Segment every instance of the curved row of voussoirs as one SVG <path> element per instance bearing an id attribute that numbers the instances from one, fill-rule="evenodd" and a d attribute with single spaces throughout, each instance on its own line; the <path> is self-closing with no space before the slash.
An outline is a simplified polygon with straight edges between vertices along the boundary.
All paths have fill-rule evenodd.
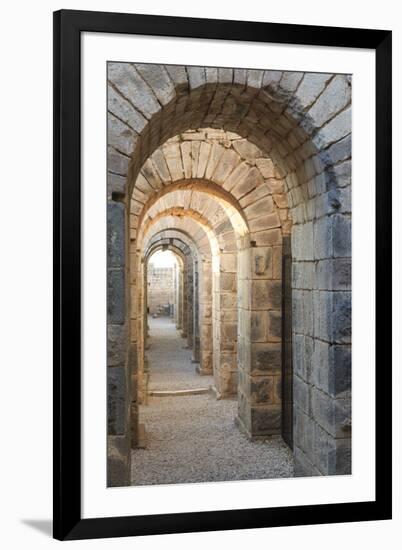
<path id="1" fill-rule="evenodd" d="M 141 173 L 133 192 L 130 208 L 131 214 L 130 227 L 136 228 L 150 205 L 150 209 L 159 200 L 166 206 L 174 204 L 185 206 L 186 202 L 185 194 L 187 188 L 191 191 L 190 200 L 201 208 L 201 212 L 216 211 L 211 200 L 204 199 L 208 195 L 215 200 L 215 204 L 223 203 L 238 211 L 240 217 L 244 218 L 247 223 L 265 214 L 272 214 L 270 221 L 270 227 L 290 226 L 291 222 L 289 217 L 287 199 L 283 181 L 274 177 L 275 170 L 272 161 L 268 159 L 260 159 L 259 167 L 251 165 L 248 161 L 242 161 L 240 155 L 233 149 L 227 149 L 223 148 L 222 156 L 215 159 L 210 158 L 206 161 L 215 165 L 212 176 L 206 172 L 197 172 L 195 176 L 203 176 L 198 179 L 183 179 L 184 174 L 180 171 L 176 174 L 177 180 L 161 180 L 157 184 L 153 178 L 158 174 L 158 167 L 167 162 L 163 149 L 156 163 L 153 158 L 148 160 L 143 171 L 147 175 L 148 179 Z M 177 156 L 175 160 L 178 164 L 183 162 L 180 152 L 181 143 L 168 144 L 169 148 L 173 147 Z M 251 226 L 257 226 L 257 231 L 259 226 L 254 222 Z M 210 155 L 215 147 L 211 146 Z M 170 163 L 174 162 L 170 156 Z"/>
<path id="2" fill-rule="evenodd" d="M 150 229 L 145 236 L 141 248 L 137 249 L 139 251 L 146 249 L 147 245 L 155 235 L 164 231 L 178 231 L 187 237 L 189 241 L 193 242 L 201 259 L 210 259 L 212 254 L 210 241 L 203 227 L 190 218 L 180 218 L 173 216 L 167 216 L 159 219 Z"/>
<path id="3" fill-rule="evenodd" d="M 153 252 L 157 249 L 161 249 L 166 248 L 170 246 L 174 246 L 176 250 L 180 250 L 181 254 L 186 257 L 192 257 L 192 252 L 189 246 L 181 240 L 174 238 L 170 238 L 159 236 L 157 238 L 153 238 L 148 244 L 146 249 L 144 251 L 144 258 L 148 259 Z"/>
<path id="4" fill-rule="evenodd" d="M 247 232 L 247 228 L 246 224 L 235 211 L 227 211 L 221 204 L 205 193 L 182 191 L 178 191 L 167 195 L 160 200 L 155 202 L 140 219 L 138 235 L 138 242 L 140 243 L 142 237 L 152 223 L 163 215 L 190 216 L 203 222 L 216 234 L 217 238 L 223 242 L 228 239 L 233 241 L 234 235 L 234 230 Z"/>
<path id="5" fill-rule="evenodd" d="M 162 230 L 157 233 L 148 241 L 147 246 L 143 253 L 144 257 L 148 257 L 148 250 L 155 245 L 174 243 L 176 247 L 180 248 L 183 252 L 185 254 L 190 257 L 195 261 L 198 260 L 198 252 L 194 241 L 187 235 L 184 232 L 175 230 Z"/>
<path id="6" fill-rule="evenodd" d="M 196 211 L 174 207 L 165 210 L 161 211 L 152 218 L 145 220 L 140 229 L 137 241 L 137 245 L 141 248 L 143 238 L 152 226 L 156 224 L 161 220 L 168 218 L 175 217 L 191 220 L 202 230 L 202 239 L 207 239 L 210 248 L 213 254 L 218 254 L 221 249 L 227 252 L 232 252 L 237 250 L 237 242 L 235 234 L 229 220 L 226 220 L 225 233 L 218 233 L 207 218 Z"/>
<path id="7" fill-rule="evenodd" d="M 133 183 L 143 162 L 163 143 L 171 137 L 188 129 L 204 127 L 221 128 L 236 132 L 245 137 L 278 160 L 280 167 L 285 173 L 313 154 L 315 149 L 321 149 L 340 139 L 346 126 L 350 129 L 350 78 L 346 75 L 189 67 L 175 67 L 152 65 L 136 65 L 125 63 L 109 63 L 108 68 L 109 92 L 108 96 L 109 120 L 109 146 L 129 157 L 134 153 L 134 159 L 130 176 Z M 303 146 L 312 137 L 312 150 L 303 151 Z"/>

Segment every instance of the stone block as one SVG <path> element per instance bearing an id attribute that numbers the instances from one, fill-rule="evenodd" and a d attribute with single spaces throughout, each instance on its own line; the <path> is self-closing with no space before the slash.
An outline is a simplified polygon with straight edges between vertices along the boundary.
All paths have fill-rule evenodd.
<path id="1" fill-rule="evenodd" d="M 255 232 L 250 234 L 250 239 L 255 241 L 257 247 L 262 247 L 276 245 L 280 245 L 282 242 L 282 233 L 280 229 L 272 229 Z"/>
<path id="2" fill-rule="evenodd" d="M 125 205 L 122 203 L 108 201 L 107 208 L 107 240 L 108 262 L 108 267 L 119 267 L 125 265 Z"/>
<path id="3" fill-rule="evenodd" d="M 331 119 L 351 101 L 351 87 L 344 75 L 336 75 L 331 81 L 312 107 L 308 110 L 308 115 L 311 119 L 316 127 L 320 127 Z"/>
<path id="4" fill-rule="evenodd" d="M 143 78 L 148 84 L 161 104 L 162 105 L 167 105 L 175 98 L 175 89 L 164 66 L 163 65 L 149 64 L 136 64 L 136 68 Z"/>
<path id="5" fill-rule="evenodd" d="M 126 418 L 128 405 L 128 399 L 127 376 L 126 368 L 124 366 L 120 367 L 108 367 L 107 372 L 107 388 L 108 410 L 108 435 L 121 435 L 125 434 L 126 428 Z"/>
<path id="6" fill-rule="evenodd" d="M 108 63 L 108 80 L 120 91 L 122 95 L 130 101 L 145 117 L 149 119 L 160 110 L 160 106 L 154 95 L 150 91 L 149 87 L 136 70 L 130 63 Z"/>
<path id="7" fill-rule="evenodd" d="M 128 172 L 129 161 L 128 157 L 123 155 L 111 147 L 108 147 L 107 164 L 108 171 L 114 174 L 117 174 L 125 178 Z"/>
<path id="8" fill-rule="evenodd" d="M 309 477 L 322 475 L 320 471 L 316 468 L 312 461 L 309 458 L 297 445 L 294 449 L 294 473 L 295 477 Z"/>
<path id="9" fill-rule="evenodd" d="M 325 88 L 326 84 L 332 76 L 331 74 L 319 73 L 305 73 L 304 77 L 297 90 L 296 95 L 296 101 L 298 105 L 299 109 L 305 109 L 312 104 L 315 100 Z"/>
<path id="10" fill-rule="evenodd" d="M 333 252 L 335 257 L 351 257 L 351 220 L 350 216 L 340 215 L 342 214 L 338 214 L 333 217 Z"/>
<path id="11" fill-rule="evenodd" d="M 249 222 L 249 228 L 252 233 L 256 232 L 260 232 L 266 230 L 270 230 L 274 228 L 281 228 L 281 222 L 277 212 L 273 213 L 264 215 L 250 221 Z"/>
<path id="12" fill-rule="evenodd" d="M 336 259 L 331 259 L 318 261 L 316 265 L 317 283 L 317 287 L 322 290 L 347 290 L 351 288 L 351 258 L 338 258 Z"/>
<path id="13" fill-rule="evenodd" d="M 351 430 L 351 400 L 346 398 L 344 399 L 335 399 L 318 389 L 313 387 L 311 395 L 311 403 L 312 415 L 316 422 L 329 434 L 333 437 L 341 437 L 350 436 Z"/>
<path id="14" fill-rule="evenodd" d="M 333 221 L 332 217 L 324 217 L 314 222 L 314 259 L 318 260 L 332 257 L 333 253 Z"/>
<path id="15" fill-rule="evenodd" d="M 306 382 L 296 375 L 295 375 L 293 379 L 293 398 L 294 406 L 298 408 L 306 414 L 310 416 L 312 408 L 311 385 Z"/>
<path id="16" fill-rule="evenodd" d="M 328 383 L 328 390 L 330 394 L 336 397 L 350 397 L 351 393 L 351 383 L 352 379 L 351 374 L 351 345 L 332 345 L 330 351 L 330 366 L 331 366 Z"/>
<path id="17" fill-rule="evenodd" d="M 131 455 L 128 437 L 125 435 L 123 436 L 108 436 L 108 446 L 107 469 L 107 487 L 116 487 L 127 486 L 131 484 Z"/>
<path id="18" fill-rule="evenodd" d="M 252 308 L 256 310 L 273 309 L 280 309 L 282 301 L 282 286 L 280 281 L 272 280 L 253 280 L 251 283 Z"/>
<path id="19" fill-rule="evenodd" d="M 108 335 L 107 346 L 107 362 L 108 366 L 125 366 L 127 360 L 128 340 L 127 325 L 108 325 L 107 330 Z"/>
<path id="20" fill-rule="evenodd" d="M 108 110 L 118 118 L 126 122 L 132 129 L 140 134 L 146 125 L 147 121 L 128 101 L 109 84 L 108 87 Z"/>
<path id="21" fill-rule="evenodd" d="M 350 343 L 351 341 L 352 322 L 351 299 L 351 292 L 333 292 L 333 320 L 332 324 L 333 330 L 333 338 L 336 343 Z"/>
<path id="22" fill-rule="evenodd" d="M 251 345 L 251 363 L 250 368 L 253 375 L 261 374 L 270 375 L 280 374 L 282 365 L 281 349 L 281 345 L 274 343 L 256 343 Z"/>
<path id="23" fill-rule="evenodd" d="M 282 338 L 282 316 L 281 311 L 270 310 L 272 311 L 268 311 L 268 327 L 267 325 L 268 332 L 267 336 L 269 342 L 280 342 Z"/>
<path id="24" fill-rule="evenodd" d="M 138 137 L 130 127 L 108 112 L 107 126 L 108 128 L 108 145 L 119 151 L 125 155 L 130 156 L 134 149 Z"/>
<path id="25" fill-rule="evenodd" d="M 204 67 L 197 67 L 187 66 L 186 68 L 189 82 L 190 90 L 194 90 L 201 87 L 205 85 L 206 81 L 205 71 Z"/>
<path id="26" fill-rule="evenodd" d="M 267 312 L 251 312 L 251 342 L 266 342 L 268 338 L 267 316 Z"/>
<path id="27" fill-rule="evenodd" d="M 272 247 L 260 247 L 251 249 L 252 263 L 252 278 L 272 278 Z"/>
<path id="28" fill-rule="evenodd" d="M 122 324 L 125 322 L 126 310 L 125 281 L 125 270 L 120 268 L 108 269 L 107 284 L 108 288 L 107 299 L 107 303 L 108 323 L 113 324 Z"/>
<path id="29" fill-rule="evenodd" d="M 351 438 L 344 438 L 342 439 L 337 439 L 333 441 L 333 447 L 330 452 L 328 460 L 328 475 L 350 475 L 352 472 L 352 457 Z"/>
<path id="30" fill-rule="evenodd" d="M 260 436 L 280 433 L 281 427 L 281 407 L 277 405 L 271 405 L 269 406 L 257 406 L 251 407 L 251 436 Z"/>
<path id="31" fill-rule="evenodd" d="M 313 138 L 313 142 L 319 149 L 328 147 L 331 144 L 340 140 L 351 133 L 351 108 L 347 108 L 338 114 L 319 130 Z"/>
<path id="32" fill-rule="evenodd" d="M 258 405 L 265 404 L 274 404 L 275 400 L 274 391 L 274 377 L 269 376 L 267 377 L 257 377 L 251 378 L 250 391 L 251 402 Z"/>

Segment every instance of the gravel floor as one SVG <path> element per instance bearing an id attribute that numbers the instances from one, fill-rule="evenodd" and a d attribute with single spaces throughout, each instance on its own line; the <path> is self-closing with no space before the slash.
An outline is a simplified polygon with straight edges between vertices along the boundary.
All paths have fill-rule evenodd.
<path id="1" fill-rule="evenodd" d="M 216 400 L 214 394 L 171 397 L 150 397 L 148 405 L 140 407 L 140 421 L 146 424 L 147 448 L 132 451 L 132 484 L 139 485 L 214 481 L 257 479 L 293 476 L 293 462 L 291 452 L 279 437 L 262 442 L 250 442 L 237 428 L 234 423 L 237 405 L 235 400 Z M 213 383 L 195 373 L 194 365 L 190 363 L 190 351 L 182 349 L 184 341 L 179 335 L 171 321 L 166 319 L 152 319 L 151 326 L 152 344 L 148 352 L 152 387 L 159 389 L 182 389 L 190 387 L 200 387 L 200 380 L 208 385 Z"/>
<path id="2" fill-rule="evenodd" d="M 195 369 L 197 364 L 191 363 L 191 350 L 186 348 L 187 344 L 186 340 L 182 338 L 176 328 L 173 320 L 167 317 L 163 317 L 154 319 L 151 316 L 148 321 L 150 330 L 149 335 L 147 355 L 149 363 L 150 375 L 149 389 L 154 390 L 175 390 L 208 387 L 213 385 L 213 376 L 201 376 L 196 373 Z"/>

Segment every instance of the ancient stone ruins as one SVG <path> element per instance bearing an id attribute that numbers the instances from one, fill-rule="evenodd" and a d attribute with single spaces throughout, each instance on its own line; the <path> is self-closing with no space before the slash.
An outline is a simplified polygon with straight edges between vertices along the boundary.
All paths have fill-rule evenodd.
<path id="1" fill-rule="evenodd" d="M 108 486 L 131 485 L 131 463 L 141 439 L 139 410 L 147 402 L 147 263 L 156 250 L 172 250 L 178 265 L 174 306 L 176 324 L 189 349 L 195 377 L 211 376 L 215 400 L 236 402 L 232 426 L 251 445 L 261 445 L 261 441 L 284 441 L 293 451 L 294 475 L 327 475 L 351 473 L 351 77 L 344 75 L 110 62 L 108 70 Z"/>

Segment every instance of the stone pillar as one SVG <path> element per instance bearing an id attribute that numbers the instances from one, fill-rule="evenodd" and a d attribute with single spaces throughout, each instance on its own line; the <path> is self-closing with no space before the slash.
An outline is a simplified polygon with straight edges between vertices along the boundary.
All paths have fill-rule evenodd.
<path id="1" fill-rule="evenodd" d="M 239 414 L 238 423 L 250 438 L 257 438 L 281 433 L 281 316 L 282 292 L 280 268 L 282 259 L 281 246 L 265 247 L 259 246 L 242 252 L 240 257 L 241 265 L 240 271 L 241 285 L 239 289 L 240 310 L 241 320 L 239 330 Z"/>
<path id="2" fill-rule="evenodd" d="M 128 217 L 125 203 L 109 200 L 107 207 L 107 225 L 108 247 L 107 278 L 108 287 L 107 306 L 108 339 L 107 344 L 107 354 L 108 444 L 107 486 L 122 486 L 130 484 L 130 469 L 131 463 L 130 456 L 130 417 L 132 408 L 129 348 L 129 326 L 128 263 L 125 259 L 129 257 L 128 238 Z"/>
<path id="3" fill-rule="evenodd" d="M 200 362 L 200 352 L 199 319 L 199 275 L 198 268 L 199 270 L 199 265 L 198 261 L 194 261 L 193 274 L 193 334 L 193 339 L 192 362 Z"/>
<path id="4" fill-rule="evenodd" d="M 186 286 L 187 290 L 187 344 L 190 349 L 194 348 L 193 347 L 194 333 L 194 320 L 193 316 L 194 304 L 194 271 L 192 258 L 190 254 L 186 258 L 186 266 L 187 282 Z"/>
<path id="5" fill-rule="evenodd" d="M 351 220 L 349 214 L 335 213 L 294 227 L 292 236 L 293 270 L 292 299 L 293 305 L 294 411 L 294 440 L 295 474 L 299 476 L 342 474 L 351 474 Z"/>
<path id="6" fill-rule="evenodd" d="M 212 374 L 213 370 L 212 355 L 213 357 L 213 348 L 212 344 L 213 340 L 212 336 L 212 268 L 210 260 L 204 260 L 200 263 L 202 272 L 199 284 L 200 336 L 200 365 L 197 369 L 200 374 Z"/>
<path id="7" fill-rule="evenodd" d="M 213 309 L 214 321 L 214 370 L 215 384 L 218 394 L 222 397 L 227 397 L 237 395 L 237 273 L 237 254 L 233 253 L 221 253 L 219 259 L 219 272 L 214 274 L 214 305 Z"/>

